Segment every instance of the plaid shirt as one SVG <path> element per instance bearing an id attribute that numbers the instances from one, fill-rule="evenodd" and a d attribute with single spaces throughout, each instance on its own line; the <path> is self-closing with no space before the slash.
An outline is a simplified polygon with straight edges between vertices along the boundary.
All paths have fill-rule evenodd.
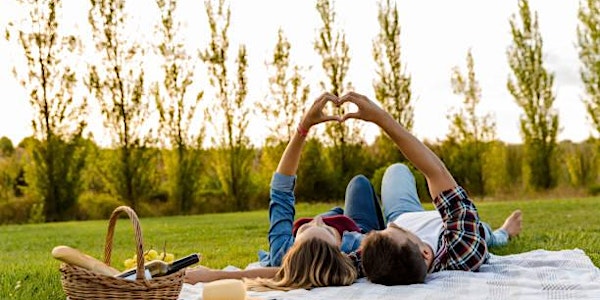
<path id="1" fill-rule="evenodd" d="M 459 186 L 443 192 L 437 197 L 433 201 L 443 220 L 444 228 L 439 240 L 437 253 L 435 255 L 433 263 L 433 271 L 448 270 L 454 270 L 477 271 L 482 264 L 488 259 L 489 255 L 485 239 L 485 232 L 478 215 L 477 209 L 462 187 Z"/>

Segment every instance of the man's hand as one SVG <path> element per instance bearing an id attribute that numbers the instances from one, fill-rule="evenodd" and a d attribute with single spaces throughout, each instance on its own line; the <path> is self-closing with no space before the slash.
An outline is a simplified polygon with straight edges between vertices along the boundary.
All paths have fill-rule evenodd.
<path id="1" fill-rule="evenodd" d="M 423 173 L 427 181 L 431 198 L 434 199 L 442 192 L 454 188 L 457 184 L 439 157 L 395 120 L 384 110 L 365 96 L 354 92 L 349 92 L 340 98 L 338 105 L 348 102 L 354 103 L 358 108 L 358 112 L 348 113 L 341 118 L 341 122 L 352 118 L 372 122 L 379 126 L 394 142 L 407 159 L 418 169 Z"/>
<path id="2" fill-rule="evenodd" d="M 328 121 L 340 121 L 340 116 L 325 115 L 323 111 L 325 106 L 328 102 L 332 102 L 336 105 L 339 105 L 339 98 L 334 95 L 330 93 L 325 93 L 317 98 L 309 110 L 305 113 L 299 126 L 303 129 L 307 131 L 311 127 L 317 124 Z"/>
<path id="3" fill-rule="evenodd" d="M 341 105 L 347 102 L 354 103 L 358 108 L 358 112 L 348 113 L 341 117 L 342 122 L 348 119 L 353 118 L 375 123 L 379 125 L 377 121 L 381 121 L 383 117 L 387 115 L 387 112 L 386 112 L 368 98 L 366 96 L 353 92 L 349 92 L 340 98 L 338 105 Z"/>

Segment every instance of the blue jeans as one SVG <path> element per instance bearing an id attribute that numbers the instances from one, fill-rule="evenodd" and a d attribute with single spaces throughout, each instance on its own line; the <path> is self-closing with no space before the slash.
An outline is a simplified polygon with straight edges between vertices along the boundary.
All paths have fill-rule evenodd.
<path id="1" fill-rule="evenodd" d="M 366 233 L 375 230 L 381 230 L 385 228 L 380 202 L 372 184 L 364 175 L 357 175 L 351 179 L 347 186 L 345 196 L 345 210 L 340 207 L 335 207 L 327 212 L 320 214 L 322 216 L 345 215 L 355 221 L 360 228 L 362 233 Z"/>
<path id="2" fill-rule="evenodd" d="M 418 197 L 414 175 L 406 165 L 399 163 L 395 163 L 387 168 L 382 179 L 381 194 L 384 215 L 387 222 L 391 222 L 403 213 L 412 212 L 425 211 Z M 374 230 L 381 230 L 385 228 L 384 220 L 378 198 L 370 181 L 363 175 L 356 175 L 349 183 L 346 190 L 345 201 L 345 211 L 340 207 L 335 207 L 320 216 L 327 216 L 344 214 L 354 220 L 364 233 Z M 504 229 L 500 229 L 493 231 L 490 225 L 482 221 L 483 226 L 486 233 L 486 243 L 489 247 L 505 245 L 508 241 L 508 234 Z"/>
<path id="3" fill-rule="evenodd" d="M 405 164 L 397 163 L 388 167 L 385 172 L 382 180 L 381 191 L 381 196 L 386 219 L 388 223 L 394 220 L 403 213 L 412 212 L 424 211 L 417 194 L 416 185 L 414 176 L 410 170 Z M 482 221 L 481 222 L 486 232 L 486 243 L 489 247 L 505 245 L 508 241 L 508 234 L 505 230 L 501 229 L 493 231 L 490 225 Z"/>

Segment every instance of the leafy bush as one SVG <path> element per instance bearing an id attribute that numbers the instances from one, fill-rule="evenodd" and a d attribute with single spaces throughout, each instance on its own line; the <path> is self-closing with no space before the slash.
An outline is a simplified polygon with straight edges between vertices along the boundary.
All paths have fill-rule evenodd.
<path id="1" fill-rule="evenodd" d="M 38 221 L 31 218 L 36 212 L 35 208 L 41 204 L 41 203 L 30 198 L 26 197 L 20 197 L 18 198 L 12 198 L 5 202 L 0 203 L 0 224 L 19 224 L 30 223 L 30 221 Z"/>
<path id="2" fill-rule="evenodd" d="M 333 163 L 326 154 L 326 149 L 321 142 L 316 139 L 309 139 L 305 144 L 298 170 L 298 178 L 295 189 L 296 196 L 299 201 L 316 202 L 325 202 L 339 199 L 340 189 L 337 185 L 342 185 L 344 189 L 347 182 L 340 182 L 339 174 L 334 172 Z"/>
<path id="3" fill-rule="evenodd" d="M 0 157 L 0 201 L 6 200 L 17 196 L 15 192 L 17 187 L 19 176 L 22 171 L 22 165 L 19 161 L 18 158 L 13 156 L 14 157 Z"/>
<path id="4" fill-rule="evenodd" d="M 588 194 L 592 196 L 596 196 L 600 194 L 600 185 L 598 184 L 593 184 L 595 185 L 591 185 L 588 189 Z"/>
<path id="5" fill-rule="evenodd" d="M 83 220 L 98 219 L 108 219 L 116 207 L 123 205 L 125 205 L 124 203 L 111 196 L 107 194 L 97 194 L 89 192 L 86 192 L 79 197 L 77 213 L 77 219 Z"/>

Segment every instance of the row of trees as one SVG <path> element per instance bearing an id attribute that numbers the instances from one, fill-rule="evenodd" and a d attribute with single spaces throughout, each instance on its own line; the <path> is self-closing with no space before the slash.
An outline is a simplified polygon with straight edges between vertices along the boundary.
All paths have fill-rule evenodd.
<path id="1" fill-rule="evenodd" d="M 74 216 L 91 217 L 81 213 L 84 202 L 96 206 L 121 203 L 146 211 L 161 202 L 163 212 L 184 214 L 220 210 L 245 210 L 264 205 L 270 176 L 306 105 L 310 84 L 303 75 L 304 67 L 292 64 L 290 43 L 282 29 L 268 63 L 271 102 L 251 103 L 247 98 L 247 49 L 241 43 L 232 57 L 228 35 L 231 11 L 225 0 L 204 1 L 211 37 L 205 48 L 193 54 L 186 46 L 182 20 L 177 19 L 177 0 L 155 0 L 160 12 L 154 35 L 158 43 L 150 47 L 127 32 L 126 0 L 90 0 L 89 21 L 95 49 L 84 48 L 80 36 L 63 34 L 60 13 L 63 4 L 60 0 L 18 1 L 29 13 L 28 18 L 12 23 L 6 30 L 6 39 L 18 41 L 27 67 L 15 67 L 15 75 L 28 92 L 35 115 L 32 121 L 35 136 L 19 144 L 28 151 L 14 151 L 2 156 L 3 165 L 22 164 L 22 170 L 6 167 L 1 170 L 12 187 L 2 189 L 7 198 L 23 195 L 33 203 L 40 203 L 33 211 L 46 221 L 67 220 Z M 542 42 L 537 15 L 531 11 L 527 0 L 520 0 L 518 10 L 509 21 L 514 43 L 506 50 L 511 72 L 506 86 L 523 111 L 521 122 L 522 146 L 506 145 L 496 140 L 494 119 L 477 112 L 482 93 L 476 78 L 472 53 L 467 53 L 466 72 L 455 67 L 451 75 L 454 92 L 463 98 L 463 105 L 448 116 L 452 123 L 450 132 L 443 142 L 431 145 L 465 187 L 474 195 L 491 195 L 513 190 L 516 183 L 525 190 L 545 190 L 555 187 L 565 173 L 578 187 L 595 183 L 597 169 L 590 144 L 563 144 L 561 153 L 557 152 L 558 115 L 554 108 L 553 73 L 544 68 Z M 378 178 L 382 166 L 403 158 L 383 133 L 370 146 L 360 139 L 359 123 L 327 124 L 325 135 L 308 141 L 299 175 L 303 178 L 296 189 L 301 199 L 335 200 L 343 198 L 344 183 L 358 172 Z M 410 131 L 412 126 L 414 102 L 411 91 L 411 76 L 407 74 L 401 61 L 400 24 L 396 2 L 380 0 L 378 17 L 380 31 L 373 41 L 373 55 L 377 68 L 373 86 L 377 101 Z M 322 22 L 314 43 L 315 50 L 320 56 L 323 76 L 319 82 L 320 88 L 340 96 L 353 87 L 347 76 L 351 60 L 344 30 L 337 28 L 334 0 L 317 0 L 315 6 Z M 581 75 L 586 91 L 584 101 L 596 130 L 600 131 L 600 95 L 599 44 L 600 0 L 586 0 L 579 7 L 578 46 L 581 62 Z M 84 133 L 90 101 L 98 104 L 102 112 L 104 125 L 112 140 L 112 148 L 98 148 Z M 257 149 L 249 142 L 248 121 L 258 110 L 268 118 L 271 132 L 263 147 Z M 148 56 L 160 57 L 160 77 L 155 80 L 146 73 L 157 65 L 147 66 Z M 197 86 L 199 74 L 206 74 L 210 87 Z M 208 131 L 212 132 L 209 149 L 203 147 Z M 152 124 L 151 112 L 156 109 L 159 125 Z M 90 51 L 94 53 L 89 60 L 78 59 Z M 195 72 L 202 63 L 208 72 Z M 210 98 L 203 90 L 211 90 Z"/>

